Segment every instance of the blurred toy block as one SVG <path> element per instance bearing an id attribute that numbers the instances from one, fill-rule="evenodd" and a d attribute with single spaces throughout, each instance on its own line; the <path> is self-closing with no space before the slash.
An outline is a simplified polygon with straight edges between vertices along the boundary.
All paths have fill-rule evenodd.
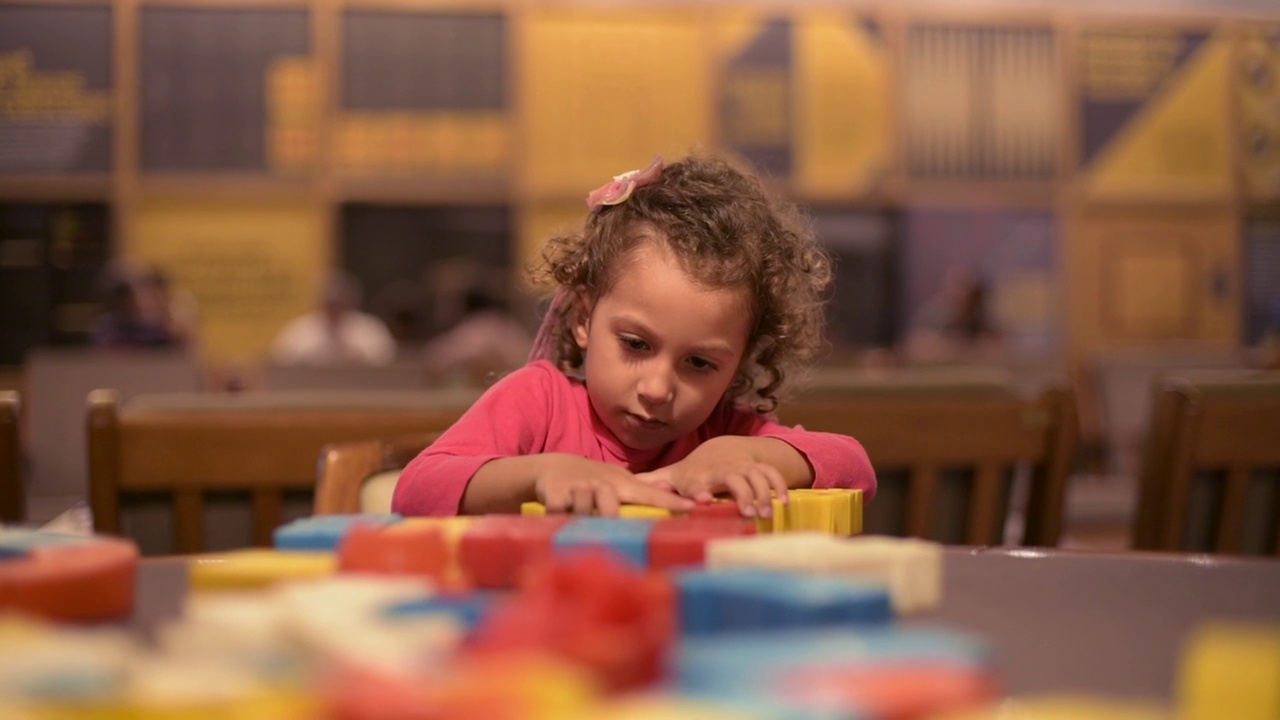
<path id="1" fill-rule="evenodd" d="M 352 526 L 343 539 L 339 548 L 339 568 L 345 572 L 362 572 L 397 575 L 411 575 L 425 577 L 437 583 L 444 583 L 452 559 L 444 529 L 436 524 L 415 524 L 411 525 L 391 526 L 383 528 L 359 524 Z"/>
<path id="2" fill-rule="evenodd" d="M 332 575 L 337 569 L 337 558 L 333 553 L 256 549 L 243 550 L 197 556 L 192 559 L 189 566 L 189 588 L 195 591 L 259 588 L 290 580 L 311 579 Z"/>
<path id="3" fill-rule="evenodd" d="M 132 541 L 97 535 L 86 536 L 22 530 L 0 530 L 0 611 L 11 610 L 55 620 L 90 622 L 122 619 L 129 616 L 133 609 L 135 596 L 134 584 L 139 556 L 138 548 Z"/>
<path id="4" fill-rule="evenodd" d="M 625 559 L 639 570 L 648 567 L 648 555 L 649 539 L 656 521 L 643 519 L 580 517 L 563 525 L 553 540 L 555 555 L 564 555 L 586 549 L 606 549 Z"/>
<path id="5" fill-rule="evenodd" d="M 942 569 L 942 550 L 939 544 L 915 539 L 871 536 L 842 539 L 814 532 L 748 538 L 717 539 L 708 542 L 706 560 L 708 568 L 755 567 L 838 575 L 880 583 L 888 588 L 895 612 L 908 613 L 934 607 L 941 601 Z"/>
<path id="6" fill-rule="evenodd" d="M 524 569 L 532 565 L 548 561 L 553 553 L 553 541 L 557 533 L 570 520 L 568 516 L 491 515 L 478 518 L 466 528 L 459 541 L 457 559 L 463 575 L 476 587 L 491 589 L 508 589 L 516 586 Z"/>
<path id="7" fill-rule="evenodd" d="M 647 519 L 662 519 L 672 517 L 672 513 L 668 509 L 652 506 L 628 504 L 624 504 L 619 507 L 618 518 Z M 543 503 L 530 501 L 521 504 L 521 514 L 528 516 L 540 516 L 549 515 Z M 550 513 L 550 515 L 559 515 L 562 513 Z"/>
<path id="8" fill-rule="evenodd" d="M 274 547 L 279 550 L 336 551 L 343 536 L 354 524 L 364 524 L 380 527 L 401 522 L 403 518 L 395 514 L 346 514 L 344 515 L 319 515 L 298 519 L 277 528 L 274 534 Z"/>
<path id="9" fill-rule="evenodd" d="M 1177 700 L 1180 720 L 1208 720 L 1212 718 L 1232 718 L 1236 720 L 1273 720 L 1280 717 L 1280 625 L 1211 624 L 1195 630 L 1184 650 L 1178 679 Z"/>
<path id="10" fill-rule="evenodd" d="M 705 546 L 712 539 L 756 534 L 757 530 L 754 522 L 736 516 L 731 518 L 673 518 L 656 522 L 649 537 L 648 560 L 650 569 L 659 570 L 682 566 L 703 566 L 705 559 Z"/>
<path id="11" fill-rule="evenodd" d="M 1009 698 L 988 704 L 981 708 L 948 712 L 932 716 L 932 720 L 1062 720 L 1175 720 L 1174 715 L 1156 704 L 1097 697 L 1064 695 L 1056 696 Z"/>
<path id="12" fill-rule="evenodd" d="M 875 625 L 889 622 L 892 618 L 889 596 L 884 588 L 842 578 L 831 578 L 761 569 L 744 568 L 680 573 L 677 577 L 682 632 L 689 637 L 729 632 L 754 632 L 848 625 Z"/>

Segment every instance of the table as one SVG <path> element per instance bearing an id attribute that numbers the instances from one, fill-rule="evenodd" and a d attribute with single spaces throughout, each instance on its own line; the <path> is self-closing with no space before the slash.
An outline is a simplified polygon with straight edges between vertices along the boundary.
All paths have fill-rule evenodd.
<path id="1" fill-rule="evenodd" d="M 1005 693 L 1012 695 L 1076 692 L 1140 699 L 1171 700 L 1184 640 L 1197 625 L 1215 619 L 1280 623 L 1280 561 L 1217 556 L 1143 553 L 1096 553 L 1018 548 L 950 548 L 944 550 L 944 598 L 940 608 L 911 618 L 907 623 L 938 625 L 973 633 L 992 644 Z M 144 559 L 140 566 L 134 625 L 144 631 L 179 614 L 185 593 L 187 561 L 180 558 Z"/>

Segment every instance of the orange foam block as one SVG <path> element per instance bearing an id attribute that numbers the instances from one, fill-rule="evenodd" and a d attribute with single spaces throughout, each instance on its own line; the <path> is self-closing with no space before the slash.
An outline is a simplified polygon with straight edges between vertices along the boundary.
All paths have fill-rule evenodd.
<path id="1" fill-rule="evenodd" d="M 83 536 L 31 531 L 0 531 L 0 610 L 13 610 L 55 620 L 87 622 L 114 620 L 128 617 L 133 612 L 135 579 L 139 554 L 137 546 L 130 541 L 102 536 Z"/>

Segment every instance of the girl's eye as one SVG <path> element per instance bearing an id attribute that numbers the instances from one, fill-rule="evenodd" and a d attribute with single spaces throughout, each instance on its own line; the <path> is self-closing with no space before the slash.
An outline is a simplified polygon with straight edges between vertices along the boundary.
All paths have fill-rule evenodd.
<path id="1" fill-rule="evenodd" d="M 703 372 L 711 372 L 716 370 L 717 366 L 712 362 L 704 358 L 694 356 L 689 359 L 690 364 L 692 365 L 694 369 Z"/>
<path id="2" fill-rule="evenodd" d="M 645 341 L 635 337 L 625 336 L 620 336 L 620 340 L 624 347 L 629 350 L 635 352 L 641 352 L 647 349 L 648 345 Z"/>

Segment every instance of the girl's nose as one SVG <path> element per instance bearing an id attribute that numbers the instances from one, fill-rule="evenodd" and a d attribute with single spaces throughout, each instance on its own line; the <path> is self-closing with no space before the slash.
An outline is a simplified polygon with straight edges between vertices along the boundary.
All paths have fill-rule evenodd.
<path id="1" fill-rule="evenodd" d="M 671 402 L 674 398 L 675 384 L 673 375 L 669 369 L 654 367 L 648 369 L 641 378 L 638 389 L 639 394 L 644 401 L 651 404 L 663 404 Z"/>

